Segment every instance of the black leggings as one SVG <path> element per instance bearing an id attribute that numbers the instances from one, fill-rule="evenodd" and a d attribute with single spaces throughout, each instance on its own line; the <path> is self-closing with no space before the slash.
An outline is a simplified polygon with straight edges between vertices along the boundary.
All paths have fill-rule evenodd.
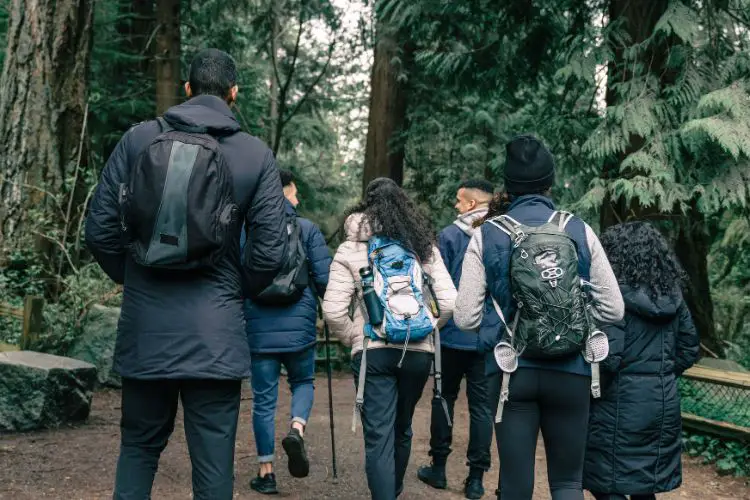
<path id="1" fill-rule="evenodd" d="M 582 475 L 586 443 L 589 407 L 590 377 L 557 371 L 528 368 L 521 368 L 511 375 L 509 400 L 505 405 L 502 422 L 499 426 L 499 439 L 501 474 L 500 488 L 502 500 L 531 500 L 533 496 L 535 457 L 538 436 L 540 428 L 544 440 L 550 489 L 553 500 L 583 500 Z"/>

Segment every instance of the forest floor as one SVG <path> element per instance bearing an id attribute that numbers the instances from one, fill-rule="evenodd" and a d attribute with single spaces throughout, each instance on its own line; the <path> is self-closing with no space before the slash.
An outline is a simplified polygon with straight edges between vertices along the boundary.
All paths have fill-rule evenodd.
<path id="1" fill-rule="evenodd" d="M 120 403 L 119 391 L 105 390 L 95 394 L 91 416 L 87 424 L 50 431 L 0 436 L 0 499 L 18 500 L 58 499 L 71 500 L 110 499 L 118 451 Z M 305 480 L 292 479 L 286 469 L 286 458 L 279 455 L 277 476 L 281 499 L 369 499 L 364 469 L 361 427 L 354 435 L 351 431 L 352 403 L 354 398 L 352 376 L 341 374 L 334 381 L 334 404 L 338 460 L 338 482 L 332 482 L 327 390 L 324 377 L 318 379 L 316 391 L 317 398 L 306 436 L 308 451 L 312 464 L 310 476 Z M 464 396 L 459 400 L 456 410 L 455 451 L 449 459 L 449 490 L 434 491 L 416 480 L 416 469 L 427 462 L 431 390 L 427 389 L 414 417 L 414 441 L 403 499 L 460 499 L 466 470 L 463 456 L 466 450 L 468 413 Z M 698 461 L 686 458 L 684 466 L 684 483 L 682 489 L 658 497 L 665 500 L 685 499 L 706 500 L 750 500 L 750 489 L 745 478 L 719 477 L 710 466 L 701 465 Z M 162 457 L 153 492 L 153 499 L 179 500 L 191 498 L 190 464 L 180 415 L 173 436 Z M 236 449 L 235 498 L 246 499 L 264 498 L 249 489 L 248 480 L 256 473 L 255 454 L 250 427 L 251 393 L 245 386 Z M 549 499 L 543 448 L 540 444 L 537 454 L 535 499 Z M 288 389 L 280 390 L 278 429 L 285 429 L 289 402 Z M 497 480 L 496 463 L 485 479 L 486 498 L 493 498 Z M 495 463 L 496 451 L 493 444 L 493 459 Z M 278 445 L 277 454 L 284 453 Z"/>

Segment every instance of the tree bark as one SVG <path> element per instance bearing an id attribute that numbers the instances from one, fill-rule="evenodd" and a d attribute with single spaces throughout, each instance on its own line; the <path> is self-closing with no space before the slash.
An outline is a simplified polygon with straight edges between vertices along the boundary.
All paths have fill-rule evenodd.
<path id="1" fill-rule="evenodd" d="M 0 209 L 0 250 L 28 244 L 33 230 L 44 231 L 42 224 L 60 222 L 65 216 L 67 202 L 65 178 L 75 172 L 77 163 L 86 161 L 86 142 L 81 140 L 86 106 L 88 77 L 92 38 L 93 0 L 11 0 L 6 55 L 0 83 Z M 30 217 L 36 218 L 38 229 L 29 227 Z M 33 240 L 40 242 L 38 233 Z"/>
<path id="2" fill-rule="evenodd" d="M 692 314 L 694 322 L 702 343 L 712 351 L 721 355 L 724 349 L 717 332 L 714 319 L 714 310 L 708 272 L 708 256 L 711 244 L 705 219 L 703 215 L 693 206 L 686 217 L 681 218 L 678 236 L 675 245 L 676 254 L 689 278 L 685 299 Z"/>
<path id="3" fill-rule="evenodd" d="M 399 45 L 396 33 L 381 24 L 378 31 L 378 39 L 374 51 L 374 60 L 371 78 L 371 90 L 369 116 L 363 177 L 363 189 L 376 177 L 389 177 L 400 185 L 403 181 L 403 166 L 405 154 L 403 144 L 398 140 L 399 136 L 406 128 L 407 92 L 406 85 L 399 77 L 413 54 L 408 44 Z M 392 64 L 395 57 L 400 58 L 401 64 Z"/>
<path id="4" fill-rule="evenodd" d="M 180 25 L 180 0 L 156 0 L 156 9 L 157 25 L 155 66 L 156 76 L 156 109 L 157 115 L 161 115 L 170 107 L 180 103 L 180 54 L 181 48 Z"/>

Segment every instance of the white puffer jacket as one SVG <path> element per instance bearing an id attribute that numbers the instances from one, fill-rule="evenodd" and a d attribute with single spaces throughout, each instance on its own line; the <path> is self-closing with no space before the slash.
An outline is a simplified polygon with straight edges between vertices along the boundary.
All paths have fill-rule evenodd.
<path id="1" fill-rule="evenodd" d="M 356 284 L 359 280 L 359 268 L 368 267 L 367 242 L 372 235 L 371 227 L 364 218 L 364 214 L 356 213 L 348 217 L 344 226 L 347 240 L 339 246 L 330 268 L 330 274 L 323 305 L 324 316 L 332 333 L 338 337 L 344 345 L 352 347 L 352 356 L 362 350 L 365 321 L 360 307 L 354 307 L 353 317 L 349 317 L 350 307 L 355 297 L 359 300 Z M 454 285 L 441 257 L 438 247 L 434 247 L 431 258 L 423 264 L 424 271 L 432 277 L 434 291 L 441 313 L 437 323 L 439 329 L 451 318 L 457 293 Z M 408 344 L 407 350 L 434 352 L 433 338 L 431 336 L 423 341 Z M 380 341 L 370 341 L 367 349 L 388 347 L 402 349 L 402 345 L 388 345 Z"/>

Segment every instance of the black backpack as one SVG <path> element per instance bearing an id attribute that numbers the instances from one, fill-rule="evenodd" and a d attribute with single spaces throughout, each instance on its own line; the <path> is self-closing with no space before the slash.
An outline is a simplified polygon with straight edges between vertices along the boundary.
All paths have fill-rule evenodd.
<path id="1" fill-rule="evenodd" d="M 311 284 L 308 260 L 302 238 L 301 228 L 295 215 L 287 215 L 287 225 L 288 249 L 281 268 L 270 285 L 251 299 L 258 304 L 269 306 L 283 306 L 293 304 L 301 298 L 306 288 Z"/>
<path id="2" fill-rule="evenodd" d="M 218 141 L 203 128 L 175 127 L 162 118 L 157 118 L 162 131 L 140 155 L 129 175 L 127 182 L 120 185 L 121 227 L 126 245 L 137 263 L 145 267 L 171 269 L 194 269 L 212 266 L 222 259 L 233 242 L 240 223 L 239 208 L 234 202 L 232 176 L 220 149 Z"/>

